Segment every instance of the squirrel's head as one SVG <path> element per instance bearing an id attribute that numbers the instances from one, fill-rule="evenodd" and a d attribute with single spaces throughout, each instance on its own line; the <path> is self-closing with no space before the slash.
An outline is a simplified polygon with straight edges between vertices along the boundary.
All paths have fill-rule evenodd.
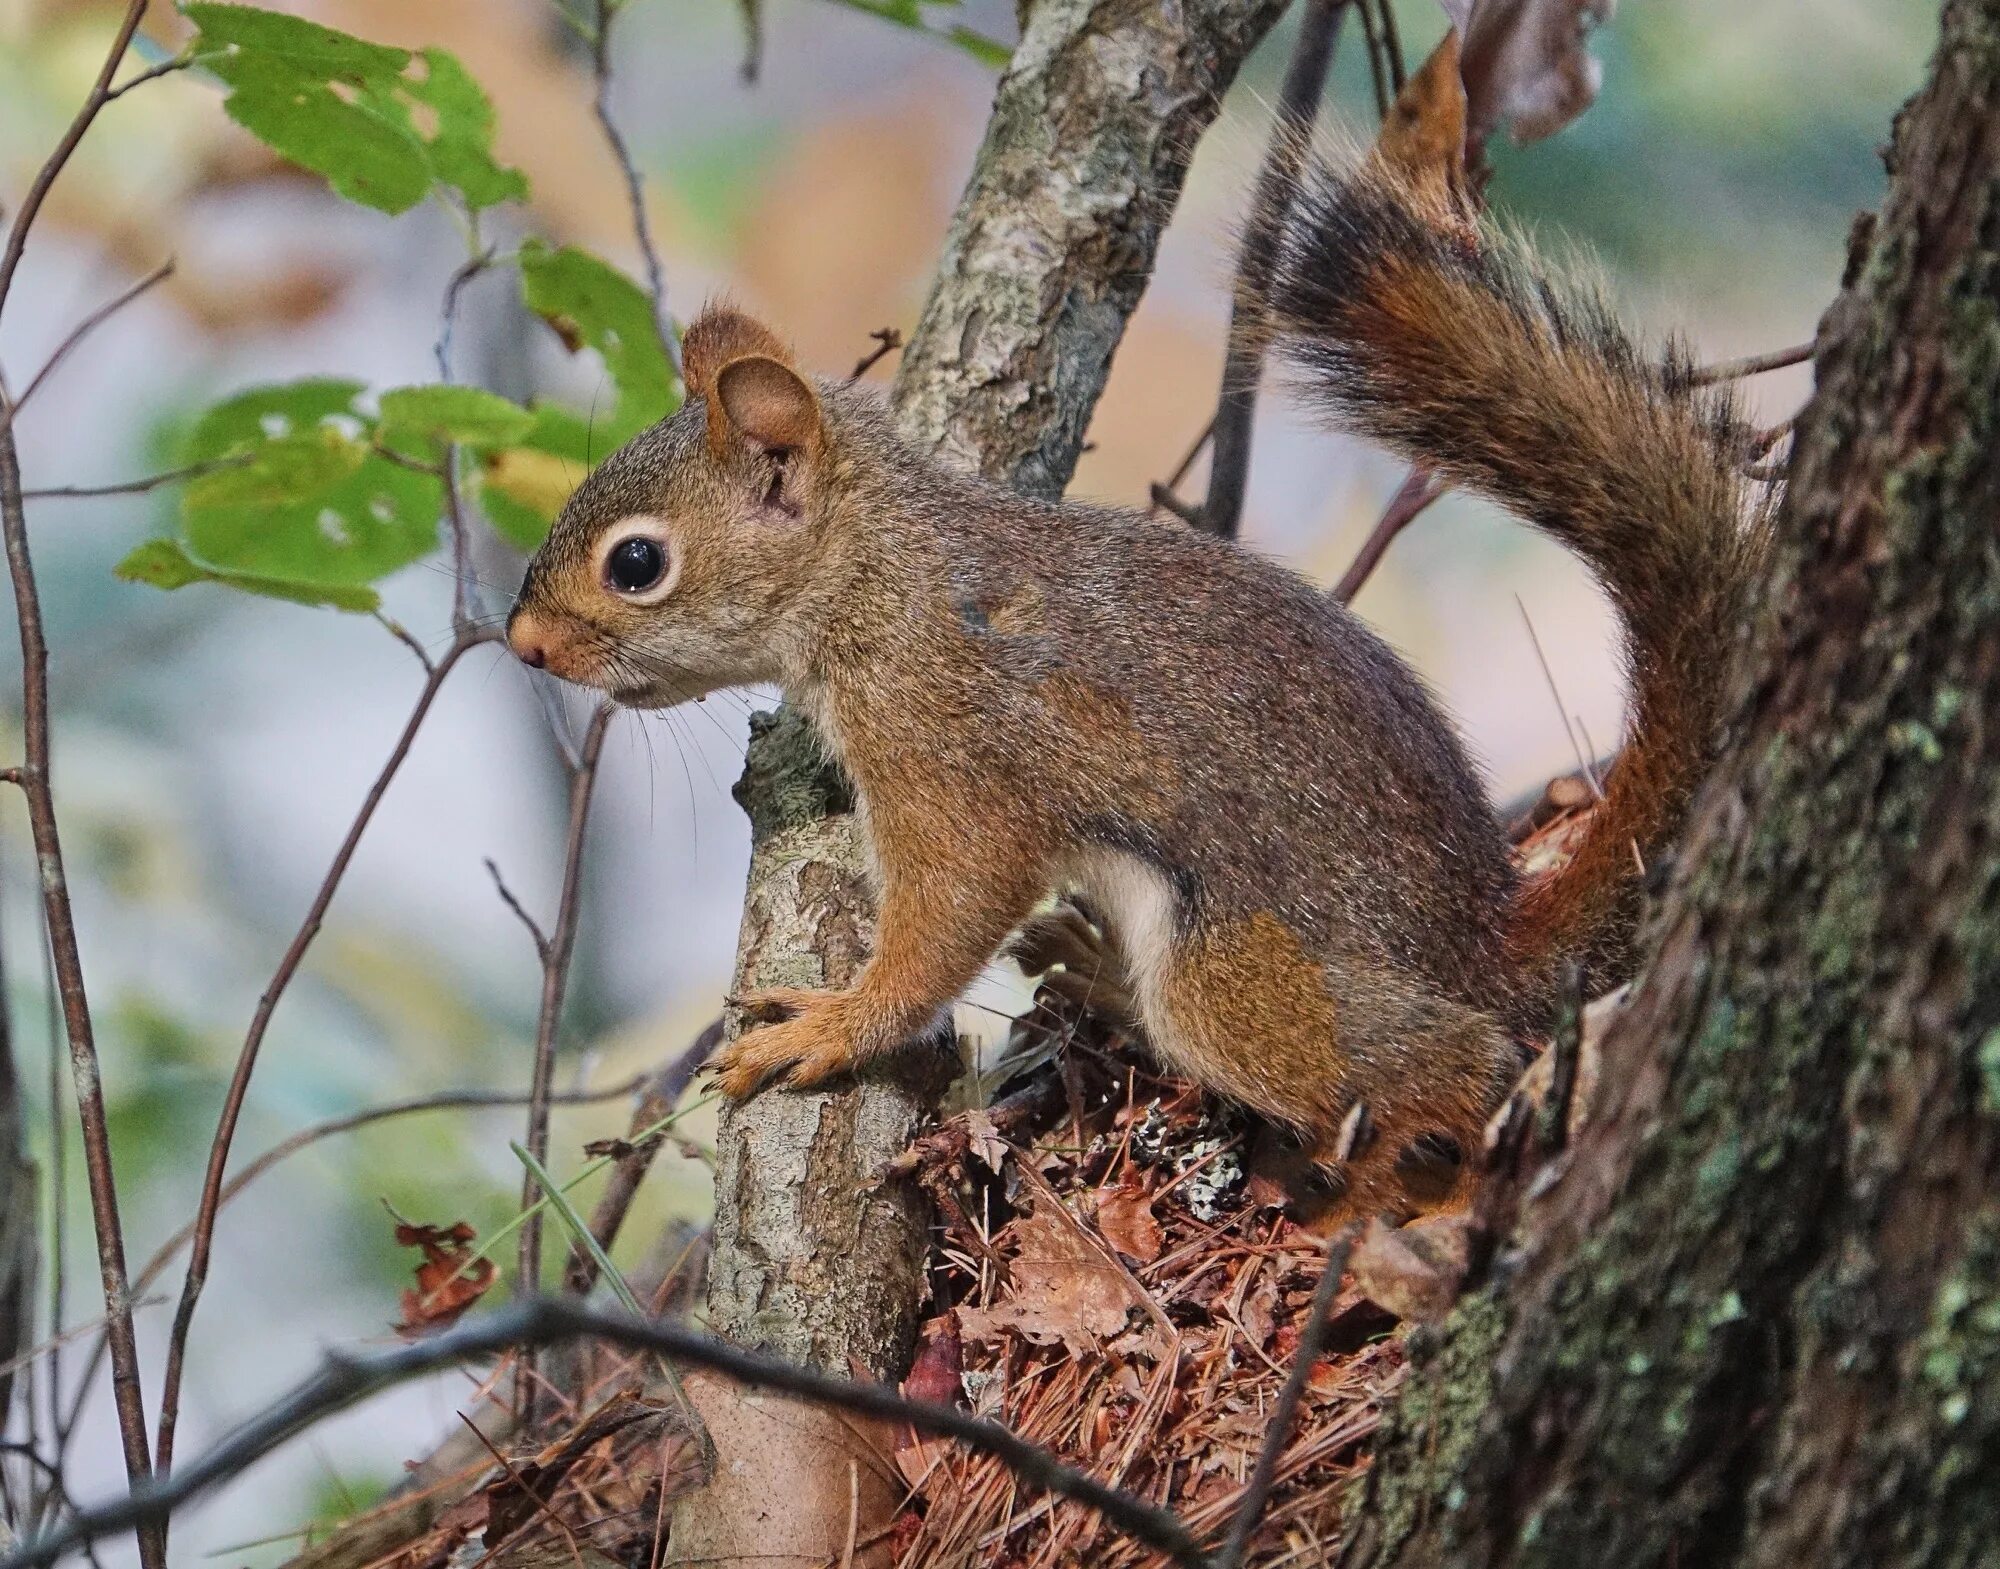
<path id="1" fill-rule="evenodd" d="M 688 328 L 682 344 L 687 402 L 679 413 L 635 437 L 595 469 L 569 499 L 528 568 L 507 627 L 507 642 L 522 662 L 640 707 L 667 707 L 733 685 L 779 680 L 800 660 L 812 634 L 812 607 L 824 599 L 829 532 L 823 525 L 831 449 L 820 395 L 770 330 L 731 309 L 709 308 Z"/>

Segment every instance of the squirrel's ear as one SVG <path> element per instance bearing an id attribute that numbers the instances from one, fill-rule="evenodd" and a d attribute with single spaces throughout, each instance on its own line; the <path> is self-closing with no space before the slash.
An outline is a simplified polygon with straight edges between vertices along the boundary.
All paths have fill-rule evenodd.
<path id="1" fill-rule="evenodd" d="M 689 394 L 706 398 L 714 389 L 716 378 L 724 367 L 732 361 L 749 355 L 761 355 L 789 365 L 791 358 L 781 341 L 771 330 L 753 318 L 725 304 L 707 304 L 682 335 L 683 380 Z"/>
<path id="2" fill-rule="evenodd" d="M 766 355 L 756 354 L 732 360 L 719 370 L 710 396 L 711 436 L 717 435 L 719 413 L 728 426 L 765 451 L 816 451 L 822 436 L 821 413 L 817 394 L 807 381 L 788 365 Z"/>

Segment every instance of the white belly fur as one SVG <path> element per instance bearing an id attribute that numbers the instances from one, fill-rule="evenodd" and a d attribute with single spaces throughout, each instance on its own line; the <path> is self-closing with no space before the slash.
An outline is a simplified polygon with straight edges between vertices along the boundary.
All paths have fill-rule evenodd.
<path id="1" fill-rule="evenodd" d="M 1153 1048 L 1170 1061 L 1176 1059 L 1176 1033 L 1165 1002 L 1164 984 L 1176 937 L 1175 904 L 1172 888 L 1158 868 L 1134 856 L 1109 849 L 1084 852 L 1065 866 L 1061 885 L 1078 893 L 1109 926 L 1125 963 L 1133 997 Z"/>

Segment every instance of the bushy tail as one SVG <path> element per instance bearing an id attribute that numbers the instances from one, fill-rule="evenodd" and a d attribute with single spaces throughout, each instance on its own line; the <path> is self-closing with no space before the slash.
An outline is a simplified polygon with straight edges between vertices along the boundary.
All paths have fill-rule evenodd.
<path id="1" fill-rule="evenodd" d="M 1281 226 L 1263 315 L 1276 348 L 1301 371 L 1308 394 L 1348 426 L 1427 466 L 1454 484 L 1492 497 L 1580 555 L 1604 585 L 1622 621 L 1631 688 L 1631 726 L 1587 835 L 1566 868 L 1524 888 L 1508 932 L 1511 949 L 1536 970 L 1566 955 L 1614 969 L 1628 939 L 1643 861 L 1676 830 L 1718 743 L 1729 655 L 1769 537 L 1765 505 L 1739 471 L 1742 435 L 1726 395 L 1697 389 L 1683 354 L 1648 362 L 1592 290 L 1553 288 L 1522 255 L 1403 187 L 1371 161 L 1348 167 L 1310 163 Z"/>

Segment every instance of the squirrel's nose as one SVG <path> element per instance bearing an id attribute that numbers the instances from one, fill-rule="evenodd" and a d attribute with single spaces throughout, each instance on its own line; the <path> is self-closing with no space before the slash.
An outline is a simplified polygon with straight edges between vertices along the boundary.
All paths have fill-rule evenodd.
<path id="1" fill-rule="evenodd" d="M 547 662 L 546 631 L 532 615 L 517 609 L 509 619 L 507 630 L 507 643 L 523 664 L 536 669 L 544 668 Z"/>

